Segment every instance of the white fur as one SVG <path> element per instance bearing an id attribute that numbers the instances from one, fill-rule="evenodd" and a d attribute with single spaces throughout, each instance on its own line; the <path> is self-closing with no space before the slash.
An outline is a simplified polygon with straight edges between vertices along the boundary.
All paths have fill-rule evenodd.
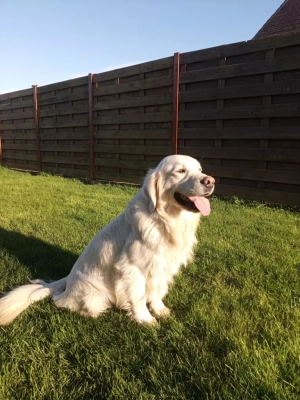
<path id="1" fill-rule="evenodd" d="M 107 309 L 113 305 L 126 311 L 131 318 L 140 323 L 154 324 L 157 320 L 150 314 L 150 310 L 156 317 L 166 317 L 170 311 L 162 301 L 181 265 L 185 265 L 191 260 L 196 242 L 195 236 L 201 213 L 187 211 L 178 204 L 174 198 L 175 191 L 190 196 L 208 194 L 208 190 L 200 181 L 205 177 L 197 160 L 187 156 L 175 155 L 164 158 L 156 169 L 149 171 L 141 189 L 128 204 L 124 212 L 99 231 L 87 246 L 74 265 L 69 275 L 61 280 L 50 283 L 46 283 L 40 280 L 33 281 L 32 284 L 19 287 L 5 295 L 0 301 L 0 325 L 7 325 L 32 303 L 51 295 L 56 306 L 70 309 L 86 316 L 97 317 Z"/>

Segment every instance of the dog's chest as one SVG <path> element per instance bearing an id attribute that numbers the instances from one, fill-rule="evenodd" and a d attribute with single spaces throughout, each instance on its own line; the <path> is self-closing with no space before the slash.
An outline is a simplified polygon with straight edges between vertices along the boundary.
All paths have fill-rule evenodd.
<path id="1" fill-rule="evenodd" d="M 174 233 L 174 241 L 175 245 L 172 251 L 170 248 L 170 250 L 176 257 L 179 263 L 185 265 L 191 260 L 193 253 L 194 246 L 197 242 L 196 237 L 196 233 L 199 222 L 199 216 L 188 212 L 182 212 L 181 217 L 177 221 Z"/>
<path id="2" fill-rule="evenodd" d="M 192 242 L 179 246 L 171 246 L 169 245 L 160 247 L 160 249 L 157 253 L 153 255 L 148 265 L 148 272 L 150 276 L 159 278 L 164 279 L 170 283 L 175 275 L 179 272 L 180 267 L 187 264 L 192 257 L 193 249 L 193 243 Z"/>
<path id="3" fill-rule="evenodd" d="M 161 238 L 160 246 L 158 247 L 158 251 L 154 257 L 156 259 L 153 265 L 157 265 L 157 267 L 160 271 L 163 265 L 165 270 L 168 275 L 173 276 L 177 273 L 181 265 L 186 265 L 192 259 L 194 246 L 196 244 L 195 229 L 196 225 L 192 227 L 185 224 L 182 224 L 185 226 L 178 226 L 172 237 L 168 240 Z"/>

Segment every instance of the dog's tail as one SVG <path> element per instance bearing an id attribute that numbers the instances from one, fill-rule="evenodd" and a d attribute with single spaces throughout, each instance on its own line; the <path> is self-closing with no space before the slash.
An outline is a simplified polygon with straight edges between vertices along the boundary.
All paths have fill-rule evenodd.
<path id="1" fill-rule="evenodd" d="M 0 299 L 0 325 L 7 325 L 13 321 L 17 316 L 34 302 L 39 301 L 50 295 L 54 293 L 56 294 L 65 290 L 67 280 L 67 276 L 65 278 L 49 283 L 39 280 L 31 281 L 31 284 L 21 286 L 16 288 L 10 292 Z"/>

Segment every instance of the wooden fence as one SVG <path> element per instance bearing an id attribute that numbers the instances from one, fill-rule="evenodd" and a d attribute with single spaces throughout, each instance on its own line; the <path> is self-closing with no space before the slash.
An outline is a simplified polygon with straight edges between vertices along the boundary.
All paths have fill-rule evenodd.
<path id="1" fill-rule="evenodd" d="M 0 133 L 2 140 L 2 157 L 0 143 L 0 155 L 2 164 L 17 169 L 43 171 L 75 177 L 134 183 L 140 183 L 146 171 L 166 155 L 176 153 L 191 155 L 201 160 L 205 172 L 217 178 L 217 193 L 284 204 L 300 205 L 300 33 L 293 33 L 186 53 L 120 69 L 48 85 L 0 95 Z"/>

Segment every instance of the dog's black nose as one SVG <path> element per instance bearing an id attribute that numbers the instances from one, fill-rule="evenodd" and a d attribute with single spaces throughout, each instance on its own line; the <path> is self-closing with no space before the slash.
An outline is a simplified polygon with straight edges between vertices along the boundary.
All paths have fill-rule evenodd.
<path id="1" fill-rule="evenodd" d="M 206 187 L 210 187 L 214 186 L 215 182 L 215 179 L 211 176 L 208 176 L 204 177 L 201 181 L 201 183 L 205 185 Z"/>

